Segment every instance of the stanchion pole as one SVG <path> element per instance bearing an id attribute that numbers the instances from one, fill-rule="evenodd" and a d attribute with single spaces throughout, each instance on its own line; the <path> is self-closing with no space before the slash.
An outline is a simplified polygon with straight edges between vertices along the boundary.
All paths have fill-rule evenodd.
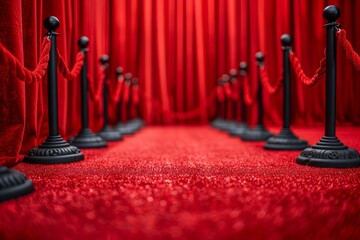
<path id="1" fill-rule="evenodd" d="M 48 107 L 49 129 L 49 135 L 45 141 L 38 147 L 31 149 L 25 157 L 24 162 L 44 164 L 65 163 L 83 160 L 84 156 L 76 146 L 72 146 L 61 137 L 58 132 L 58 92 L 57 69 L 57 54 L 56 37 L 58 33 L 54 32 L 59 26 L 59 20 L 53 16 L 49 16 L 44 21 L 44 25 L 48 31 L 48 35 L 51 41 L 50 56 L 48 67 Z"/>
<path id="2" fill-rule="evenodd" d="M 245 133 L 249 128 L 246 122 L 246 107 L 244 95 L 245 91 L 244 90 L 244 82 L 240 82 L 239 86 L 240 108 L 241 120 L 238 124 L 237 122 L 237 127 L 228 133 L 232 136 L 236 136 L 238 137 Z M 239 65 L 239 75 L 243 77 L 244 76 L 247 74 L 247 63 L 245 62 L 240 62 Z"/>
<path id="3" fill-rule="evenodd" d="M 283 127 L 279 134 L 275 136 L 269 138 L 264 146 L 265 149 L 274 150 L 301 150 L 309 146 L 306 141 L 298 138 L 294 135 L 290 128 L 290 92 L 291 88 L 290 73 L 290 68 L 289 53 L 291 49 L 292 40 L 289 34 L 284 34 L 281 36 L 281 40 L 283 52 L 283 85 L 284 83 L 283 92 Z"/>
<path id="4" fill-rule="evenodd" d="M 107 73 L 108 67 L 109 58 L 107 55 L 103 55 L 100 59 L 100 64 L 101 62 L 103 69 L 104 67 L 103 97 L 103 115 L 104 121 L 102 129 L 98 132 L 98 135 L 102 137 L 105 141 L 118 141 L 123 139 L 122 134 L 118 131 L 114 129 L 109 125 L 108 106 L 108 71 Z"/>
<path id="5" fill-rule="evenodd" d="M 84 55 L 84 62 L 80 73 L 81 79 L 81 109 L 82 127 L 79 133 L 74 137 L 69 140 L 71 144 L 80 148 L 97 148 L 106 147 L 107 145 L 106 141 L 99 136 L 93 133 L 93 131 L 89 128 L 88 111 L 88 92 L 87 69 L 87 54 L 88 50 L 87 48 L 89 44 L 89 40 L 85 35 L 78 40 L 78 44 L 80 48 Z"/>
<path id="6" fill-rule="evenodd" d="M 360 167 L 360 157 L 358 152 L 354 149 L 349 148 L 342 143 L 336 136 L 336 35 L 336 30 L 339 25 L 336 21 L 340 16 L 340 11 L 336 6 L 330 5 L 325 8 L 323 12 L 323 17 L 329 21 L 325 24 L 326 30 L 326 97 L 325 120 L 325 135 L 316 144 L 309 148 L 303 150 L 296 160 L 297 164 L 319 167 L 329 167 L 339 168 Z"/>
<path id="7" fill-rule="evenodd" d="M 263 65 L 265 56 L 262 52 L 257 52 L 255 56 L 257 61 L 258 69 L 257 73 L 258 83 L 257 97 L 258 101 L 258 121 L 257 125 L 253 128 L 248 130 L 245 132 L 240 136 L 242 140 L 247 141 L 264 141 L 273 135 L 264 127 L 263 120 L 263 97 L 262 86 L 261 82 L 260 69 Z"/>

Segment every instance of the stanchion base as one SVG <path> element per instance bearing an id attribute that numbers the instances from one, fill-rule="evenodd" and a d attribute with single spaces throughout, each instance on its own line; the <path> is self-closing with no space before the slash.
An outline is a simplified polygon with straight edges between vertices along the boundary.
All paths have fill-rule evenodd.
<path id="1" fill-rule="evenodd" d="M 144 122 L 141 118 L 136 118 L 131 121 L 131 122 L 138 126 L 140 128 L 142 128 L 143 127 L 145 123 Z"/>
<path id="2" fill-rule="evenodd" d="M 34 191 L 34 187 L 31 181 L 27 179 L 25 175 L 17 171 L 3 167 L 0 166 L 0 202 L 26 195 Z"/>
<path id="3" fill-rule="evenodd" d="M 119 123 L 113 127 L 123 135 L 130 135 L 134 133 L 135 131 L 135 130 L 131 125 L 122 123 Z"/>
<path id="4" fill-rule="evenodd" d="M 106 141 L 99 136 L 94 134 L 91 129 L 87 128 L 84 128 L 74 137 L 69 140 L 70 144 L 80 148 L 99 148 L 106 147 L 107 145 Z"/>
<path id="5" fill-rule="evenodd" d="M 248 130 L 240 136 L 242 140 L 247 141 L 264 141 L 268 139 L 269 137 L 273 136 L 270 132 L 261 125 L 258 125 L 253 128 Z"/>
<path id="6" fill-rule="evenodd" d="M 224 120 L 225 122 L 225 120 L 221 118 L 217 118 L 215 119 L 211 122 L 211 126 L 215 128 L 218 128 L 218 125 L 221 125 Z"/>
<path id="7" fill-rule="evenodd" d="M 360 167 L 360 156 L 358 152 L 354 149 L 349 148 L 339 141 L 337 137 L 330 137 L 324 136 L 320 141 L 311 147 L 304 149 L 301 153 L 297 158 L 295 162 L 301 165 L 305 165 L 319 167 L 342 168 Z"/>
<path id="8" fill-rule="evenodd" d="M 308 145 L 306 141 L 295 136 L 291 130 L 287 128 L 285 128 L 281 130 L 281 131 L 278 135 L 270 137 L 271 138 L 267 139 L 266 143 L 264 146 L 265 149 L 272 150 L 302 150 L 309 146 Z"/>
<path id="9" fill-rule="evenodd" d="M 245 133 L 245 132 L 249 130 L 249 128 L 247 124 L 243 122 L 239 123 L 238 123 L 236 128 L 235 128 L 228 132 L 230 136 L 234 136 L 238 137 Z"/>
<path id="10" fill-rule="evenodd" d="M 118 141 L 123 139 L 123 138 L 120 132 L 114 129 L 108 125 L 105 125 L 98 133 L 98 135 L 104 139 L 106 141 Z"/>
<path id="11" fill-rule="evenodd" d="M 233 121 L 225 120 L 220 124 L 219 124 L 217 128 L 220 130 L 225 131 L 229 131 L 229 130 L 234 128 L 235 126 L 235 122 Z"/>
<path id="12" fill-rule="evenodd" d="M 66 163 L 78 161 L 83 160 L 84 156 L 80 149 L 75 146 L 71 145 L 67 142 L 59 135 L 55 136 L 50 136 L 38 147 L 31 149 L 25 157 L 24 162 L 34 163 L 39 164 L 49 164 Z"/>

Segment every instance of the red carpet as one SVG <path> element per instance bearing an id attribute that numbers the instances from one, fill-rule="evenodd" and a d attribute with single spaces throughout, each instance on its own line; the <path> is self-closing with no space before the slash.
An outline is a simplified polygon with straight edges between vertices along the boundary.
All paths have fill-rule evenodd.
<path id="1" fill-rule="evenodd" d="M 0 204 L 0 239 L 251 239 L 354 239 L 360 237 L 360 169 L 323 169 L 300 166 L 294 162 L 299 152 L 270 152 L 262 149 L 262 143 L 246 143 L 208 127 L 149 127 L 120 143 L 112 143 L 109 148 L 101 150 L 85 150 L 86 161 L 65 165 L 41 165 L 19 164 L 15 168 L 26 174 L 33 182 L 36 188 L 36 192 L 28 196 Z M 360 128 L 344 127 L 338 129 L 338 135 L 345 144 L 360 150 Z M 313 143 L 320 139 L 323 129 L 295 129 L 297 134 Z"/>

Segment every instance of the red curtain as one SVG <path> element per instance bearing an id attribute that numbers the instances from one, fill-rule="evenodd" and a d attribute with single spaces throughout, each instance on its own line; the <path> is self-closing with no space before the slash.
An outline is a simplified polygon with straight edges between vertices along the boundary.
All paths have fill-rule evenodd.
<path id="1" fill-rule="evenodd" d="M 317 68 L 325 47 L 325 33 L 322 12 L 326 5 L 334 4 L 340 7 L 342 15 L 339 20 L 355 50 L 360 51 L 360 19 L 356 16 L 360 9 L 360 2 L 355 0 L 342 1 L 282 0 L 197 0 L 107 0 L 60 0 L 56 1 L 34 0 L 2 0 L 0 12 L 0 42 L 29 69 L 34 69 L 39 56 L 41 41 L 46 32 L 43 26 L 43 19 L 50 15 L 58 16 L 60 22 L 58 48 L 70 67 L 74 64 L 78 47 L 76 42 L 80 36 L 85 35 L 90 39 L 88 58 L 90 76 L 98 82 L 100 56 L 105 53 L 110 56 L 110 81 L 115 81 L 115 68 L 120 65 L 128 72 L 139 78 L 143 116 L 148 123 L 205 123 L 215 115 L 215 103 L 206 101 L 212 94 L 219 76 L 238 66 L 239 61 L 248 61 L 251 91 L 256 91 L 257 81 L 256 66 L 254 54 L 258 51 L 263 51 L 266 57 L 265 62 L 271 81 L 275 84 L 282 71 L 280 35 L 288 32 L 294 37 L 293 49 L 299 58 L 306 73 L 312 74 Z M 24 84 L 3 66 L 0 66 L 0 164 L 9 165 L 21 160 L 21 155 L 42 141 L 47 134 L 47 88 L 46 75 L 42 81 Z M 337 113 L 339 123 L 360 124 L 360 105 L 357 99 L 360 94 L 360 77 L 339 50 L 338 56 Z M 292 78 L 292 121 L 297 124 L 314 124 L 324 122 L 325 86 L 324 80 L 310 89 Z M 68 137 L 76 133 L 80 127 L 79 80 L 69 81 L 59 75 L 59 127 L 62 135 Z M 265 110 L 265 123 L 279 125 L 282 121 L 282 94 L 270 95 L 264 92 Z M 96 131 L 102 126 L 102 101 L 90 101 L 90 125 Z M 248 108 L 250 124 L 255 124 L 258 109 L 255 105 Z M 176 118 L 174 112 L 182 112 L 192 111 L 191 118 Z M 116 122 L 115 103 L 109 106 L 112 122 Z"/>

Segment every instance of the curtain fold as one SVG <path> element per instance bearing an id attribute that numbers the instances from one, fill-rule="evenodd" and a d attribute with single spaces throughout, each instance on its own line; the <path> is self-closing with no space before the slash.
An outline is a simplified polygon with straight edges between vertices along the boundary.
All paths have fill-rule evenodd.
<path id="1" fill-rule="evenodd" d="M 215 102 L 206 102 L 215 88 L 219 77 L 233 68 L 237 68 L 240 61 L 248 62 L 250 89 L 254 94 L 257 89 L 257 68 L 254 55 L 258 51 L 263 51 L 271 83 L 275 83 L 282 74 L 282 57 L 280 37 L 284 32 L 293 36 L 293 49 L 301 61 L 304 71 L 309 75 L 314 73 L 324 53 L 325 33 L 322 11 L 327 4 L 336 4 L 343 14 L 339 20 L 355 50 L 360 52 L 360 21 L 357 15 L 360 9 L 360 1 L 321 0 L 317 1 L 307 0 L 226 0 L 105 0 L 64 0 L 54 1 L 32 0 L 3 0 L 0 12 L 0 42 L 29 69 L 34 69 L 39 56 L 41 41 L 46 32 L 42 22 L 46 16 L 53 15 L 58 17 L 60 21 L 58 40 L 58 49 L 69 66 L 73 66 L 78 49 L 77 40 L 84 35 L 89 37 L 88 68 L 90 77 L 94 80 L 96 87 L 100 87 L 99 59 L 103 53 L 110 56 L 109 74 L 110 82 L 115 83 L 115 67 L 122 66 L 128 72 L 139 78 L 141 98 L 140 104 L 144 119 L 151 124 L 194 123 L 206 123 L 215 115 Z M 47 99 L 47 76 L 42 81 L 26 84 L 15 77 L 14 73 L 4 66 L 0 66 L 0 164 L 10 165 L 18 162 L 27 151 L 44 140 L 48 132 Z M 337 119 L 340 124 L 360 124 L 360 76 L 339 50 L 338 54 Z M 304 86 L 292 75 L 291 104 L 292 122 L 299 125 L 320 124 L 324 122 L 325 80 L 311 88 Z M 79 79 L 70 82 L 59 75 L 59 128 L 62 135 L 69 138 L 81 128 L 80 109 L 80 88 Z M 264 91 L 264 123 L 279 126 L 282 122 L 282 94 L 271 95 Z M 103 122 L 102 100 L 89 100 L 90 127 L 98 132 Z M 253 125 L 257 119 L 257 103 L 247 107 L 249 123 Z M 116 103 L 109 105 L 111 124 L 116 122 Z M 177 118 L 175 113 L 181 113 L 182 118 Z M 124 121 L 129 118 L 123 111 Z M 186 118 L 186 112 L 193 112 Z"/>

